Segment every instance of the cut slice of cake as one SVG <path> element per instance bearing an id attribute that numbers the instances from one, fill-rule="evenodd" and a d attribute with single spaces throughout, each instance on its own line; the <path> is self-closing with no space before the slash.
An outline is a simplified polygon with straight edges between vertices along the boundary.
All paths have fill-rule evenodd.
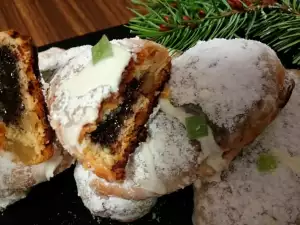
<path id="1" fill-rule="evenodd" d="M 149 117 L 157 103 L 159 95 L 169 78 L 171 62 L 167 49 L 153 42 L 132 38 L 133 39 L 114 40 L 105 44 L 111 46 L 112 54 L 95 64 L 93 63 L 92 46 L 86 47 L 86 51 L 79 53 L 60 69 L 56 73 L 50 84 L 48 101 L 50 109 L 51 123 L 64 147 L 86 167 L 92 169 L 98 176 L 110 181 L 124 179 L 126 166 L 129 155 L 133 152 L 140 142 L 145 140 L 147 131 L 145 126 Z M 69 54 L 68 50 L 63 54 Z"/>
<path id="2" fill-rule="evenodd" d="M 22 36 L 18 33 L 13 31 L 0 32 L 0 142 L 1 150 L 12 152 L 26 165 L 38 164 L 47 160 L 53 155 L 53 149 L 52 140 L 53 132 L 47 120 L 47 109 L 41 86 L 38 65 L 37 49 L 33 44 L 31 38 Z"/>

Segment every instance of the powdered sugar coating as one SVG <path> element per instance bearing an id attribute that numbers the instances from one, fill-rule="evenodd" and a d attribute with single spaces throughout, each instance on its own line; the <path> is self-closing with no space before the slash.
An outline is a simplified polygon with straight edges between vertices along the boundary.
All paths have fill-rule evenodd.
<path id="1" fill-rule="evenodd" d="M 253 104 L 263 98 L 268 93 L 274 93 L 274 99 L 277 93 L 276 77 L 273 70 L 276 68 L 277 58 L 276 53 L 266 45 L 256 41 L 241 39 L 225 40 L 227 39 L 215 39 L 205 42 L 200 41 L 192 48 L 173 60 L 172 74 L 170 82 L 170 87 L 172 99 L 176 105 L 192 104 L 199 105 L 212 122 L 220 127 L 224 127 L 230 130 L 234 129 L 236 118 L 246 114 Z"/>
<path id="2" fill-rule="evenodd" d="M 78 194 L 81 198 L 84 204 L 90 211 L 94 216 L 109 217 L 116 220 L 125 221 L 132 221 L 140 218 L 149 212 L 156 202 L 157 198 L 151 198 L 144 200 L 139 201 L 129 200 L 113 197 L 109 197 L 96 195 L 90 187 L 89 184 L 91 180 L 96 179 L 96 175 L 90 171 L 85 169 L 79 164 L 78 164 L 75 169 L 74 175 L 78 190 Z"/>
<path id="3" fill-rule="evenodd" d="M 54 155 L 48 161 L 41 163 L 37 165 L 27 166 L 17 161 L 13 154 L 9 152 L 1 151 L 0 149 L 0 210 L 4 209 L 9 205 L 25 197 L 28 189 L 37 184 L 49 180 L 54 175 L 54 171 L 58 168 L 63 159 L 59 151 L 56 151 Z"/>
<path id="4" fill-rule="evenodd" d="M 290 169 L 286 164 L 279 162 L 278 167 L 274 172 L 266 173 L 262 173 L 257 170 L 256 163 L 259 156 L 262 152 L 271 152 L 275 149 L 286 154 L 299 158 L 300 154 L 300 141 L 299 137 L 300 125 L 300 79 L 295 75 L 291 74 L 295 81 L 296 85 L 290 100 L 277 118 L 257 140 L 243 151 L 243 155 L 234 162 L 231 171 L 224 174 L 223 181 L 217 184 L 209 184 L 208 187 L 199 187 L 195 186 L 195 202 L 194 225 L 217 225 L 221 224 L 228 225 L 234 224 L 251 225 L 278 225 L 298 225 L 300 218 L 300 174 Z"/>
<path id="5" fill-rule="evenodd" d="M 133 38 L 115 39 L 110 42 L 117 45 L 118 45 L 125 48 L 132 54 L 133 58 L 135 58 L 136 54 L 137 53 L 142 49 L 144 45 L 144 41 L 138 37 L 135 37 Z"/>
<path id="6" fill-rule="evenodd" d="M 91 48 L 91 46 L 87 45 L 83 45 L 85 46 L 76 47 L 68 49 L 67 51 L 63 49 L 57 48 L 51 48 L 47 50 L 42 52 L 38 54 L 39 62 L 39 68 L 41 72 L 46 71 L 51 71 L 56 70 L 64 66 L 69 61 L 87 49 Z"/>
<path id="7" fill-rule="evenodd" d="M 196 178 L 196 174 L 195 172 L 201 160 L 197 160 L 202 155 L 190 143 L 184 126 L 175 118 L 168 118 L 165 113 L 161 111 L 157 112 L 157 107 L 148 123 L 148 138 L 146 142 L 140 144 L 140 145 L 130 157 L 129 161 L 126 168 L 126 178 L 122 186 L 125 188 L 140 187 L 150 192 L 156 193 L 158 195 L 163 195 L 177 190 L 191 184 Z M 100 178 L 97 178 L 103 183 L 110 184 Z"/>

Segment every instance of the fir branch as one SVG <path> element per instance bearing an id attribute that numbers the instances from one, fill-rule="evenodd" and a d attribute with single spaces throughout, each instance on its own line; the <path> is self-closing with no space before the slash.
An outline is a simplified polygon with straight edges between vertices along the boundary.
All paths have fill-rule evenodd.
<path id="1" fill-rule="evenodd" d="M 143 7 L 148 13 L 143 15 L 134 9 L 132 9 L 136 16 L 130 22 L 128 26 L 132 32 L 143 38 L 150 39 L 162 44 L 169 48 L 173 51 L 178 50 L 183 51 L 193 46 L 200 40 L 208 40 L 214 38 L 225 38 L 229 39 L 239 37 L 258 40 L 267 44 L 279 53 L 281 58 L 287 59 L 293 62 L 294 67 L 300 68 L 300 0 L 283 0 L 279 1 L 271 0 L 178 0 L 131 0 L 136 4 Z"/>

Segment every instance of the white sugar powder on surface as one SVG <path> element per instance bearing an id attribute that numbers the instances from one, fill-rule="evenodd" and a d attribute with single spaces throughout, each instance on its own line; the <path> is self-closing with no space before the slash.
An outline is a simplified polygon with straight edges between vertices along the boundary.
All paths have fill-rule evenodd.
<path id="1" fill-rule="evenodd" d="M 148 129 L 149 135 L 147 141 L 141 144 L 130 157 L 129 161 L 126 168 L 126 178 L 122 186 L 129 189 L 133 187 L 140 187 L 151 192 L 161 195 L 165 194 L 191 184 L 196 178 L 195 171 L 199 162 L 197 157 L 201 157 L 201 153 L 195 150 L 195 149 L 190 143 L 184 126 L 175 118 L 168 118 L 164 112 L 160 111 L 157 114 L 157 107 L 149 120 Z M 108 184 L 104 179 L 98 178 L 104 183 Z M 181 186 L 177 186 L 179 182 Z"/>
<path id="2" fill-rule="evenodd" d="M 11 186 L 10 188 L 10 183 L 12 183 L 12 176 L 13 170 L 17 168 L 17 164 L 12 162 L 13 156 L 12 158 L 11 154 L 0 150 L 0 211 L 4 210 L 8 205 L 12 204 L 20 199 L 25 197 L 25 193 L 17 193 L 19 194 L 14 193 L 14 189 L 13 191 Z"/>
<path id="3" fill-rule="evenodd" d="M 16 162 L 13 154 L 9 152 L 4 151 L 0 151 L 0 210 L 4 209 L 9 205 L 25 197 L 26 197 L 26 191 L 31 187 L 39 183 L 44 182 L 48 180 L 54 176 L 54 172 L 59 165 L 62 161 L 62 157 L 58 151 L 48 160 L 42 163 L 36 165 L 28 166 L 25 165 L 20 162 Z"/>
<path id="4" fill-rule="evenodd" d="M 139 201 L 129 200 L 114 197 L 100 196 L 94 193 L 89 184 L 92 180 L 98 178 L 91 171 L 85 170 L 79 163 L 75 169 L 74 175 L 77 186 L 78 194 L 81 198 L 84 204 L 90 211 L 94 216 L 109 217 L 113 219 L 124 221 L 128 221 L 137 219 L 143 216 L 148 213 L 155 204 L 157 199 L 155 198 L 151 198 L 144 200 Z"/>
<path id="5" fill-rule="evenodd" d="M 144 43 L 139 37 L 135 37 L 135 38 L 115 39 L 110 42 L 119 46 L 123 47 L 129 51 L 134 59 L 136 60 L 136 53 L 137 53 L 143 48 L 144 44 Z"/>
<path id="6" fill-rule="evenodd" d="M 141 143 L 139 149 L 138 147 L 132 159 L 134 166 L 132 167 L 128 167 L 128 173 L 129 177 L 133 177 L 134 182 L 141 185 L 144 188 L 159 194 L 164 194 L 173 189 L 172 185 L 172 181 L 180 179 L 187 180 L 186 182 L 182 181 L 182 185 L 186 185 L 191 183 L 195 177 L 191 175 L 196 169 L 198 164 L 197 159 L 200 155 L 190 143 L 184 126 L 175 118 L 168 118 L 163 112 L 159 112 L 152 120 L 148 127 L 149 137 L 145 143 Z M 184 173 L 187 173 L 192 176 L 183 176 Z"/>
<path id="7" fill-rule="evenodd" d="M 41 72 L 45 71 L 49 71 L 56 70 L 62 67 L 67 64 L 68 61 L 80 54 L 84 51 L 89 48 L 91 48 L 91 46 L 87 45 L 83 45 L 85 46 L 76 47 L 68 49 L 67 51 L 63 49 L 57 48 L 51 48 L 47 50 L 42 52 L 38 54 L 39 62 L 39 68 Z"/>
<path id="8" fill-rule="evenodd" d="M 223 39 L 215 39 L 205 42 L 198 42 L 196 46 L 188 50 L 180 56 L 173 60 L 172 74 L 170 82 L 171 98 L 176 105 L 192 104 L 199 105 L 212 122 L 221 127 L 223 126 L 229 130 L 234 129 L 235 121 L 235 117 L 243 115 L 251 108 L 253 104 L 261 99 L 265 96 L 265 88 L 269 88 L 268 92 L 277 93 L 275 80 L 275 76 L 272 77 L 271 69 L 276 67 L 276 65 L 268 65 L 268 63 L 277 63 L 277 57 L 275 52 L 266 45 L 259 42 L 242 39 L 229 40 Z"/>
<path id="9" fill-rule="evenodd" d="M 274 149 L 290 156 L 299 158 L 300 154 L 300 113 L 300 80 L 296 75 L 291 74 L 295 80 L 296 86 L 290 100 L 286 106 L 275 120 L 255 142 L 248 147 L 244 149 L 242 156 L 236 159 L 233 163 L 231 171 L 224 173 L 222 182 L 215 184 L 208 184 L 208 187 L 202 186 L 194 186 L 195 194 L 195 201 L 194 224 L 197 225 L 269 225 L 299 225 L 300 215 L 300 176 L 299 172 L 292 169 L 278 158 L 279 162 L 278 167 L 274 172 L 262 173 L 257 170 L 256 162 L 259 156 L 263 152 L 273 152 Z"/>

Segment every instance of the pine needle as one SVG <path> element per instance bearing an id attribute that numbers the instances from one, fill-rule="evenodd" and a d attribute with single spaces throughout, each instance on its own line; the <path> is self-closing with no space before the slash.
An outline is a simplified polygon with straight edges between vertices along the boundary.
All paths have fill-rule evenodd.
<path id="1" fill-rule="evenodd" d="M 300 0 L 278 0 L 276 4 L 270 6 L 255 4 L 250 5 L 244 0 L 232 0 L 232 2 L 236 2 L 240 1 L 239 8 L 229 2 L 229 0 L 131 0 L 135 4 L 144 7 L 148 13 L 144 15 L 135 9 L 130 9 L 137 16 L 130 21 L 128 26 L 133 33 L 141 37 L 153 40 L 166 46 L 174 51 L 183 51 L 193 46 L 200 40 L 204 41 L 214 38 L 234 38 L 238 37 L 258 40 L 272 47 L 279 55 L 283 59 L 289 60 L 289 66 L 295 68 L 300 68 Z M 251 0 L 253 3 L 258 1 Z"/>

